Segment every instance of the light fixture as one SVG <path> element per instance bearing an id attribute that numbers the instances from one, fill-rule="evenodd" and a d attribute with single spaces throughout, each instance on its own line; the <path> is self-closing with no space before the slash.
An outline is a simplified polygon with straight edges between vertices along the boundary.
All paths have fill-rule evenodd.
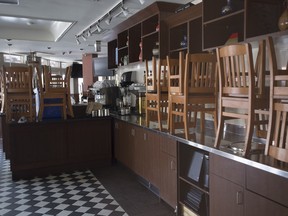
<path id="1" fill-rule="evenodd" d="M 19 5 L 19 0 L 0 0 L 0 4 L 16 5 Z"/>
<path id="2" fill-rule="evenodd" d="M 128 16 L 128 9 L 123 6 L 121 6 L 121 8 L 122 12 L 125 17 Z"/>
<path id="3" fill-rule="evenodd" d="M 84 41 L 88 40 L 87 39 L 84 34 L 84 31 L 83 34 L 81 36 Z"/>
<path id="4" fill-rule="evenodd" d="M 87 36 L 90 37 L 92 35 L 91 28 L 91 26 L 87 32 Z"/>
<path id="5" fill-rule="evenodd" d="M 106 24 L 109 25 L 110 25 L 112 18 L 111 14 L 109 13 L 108 12 L 108 17 L 105 21 Z"/>
<path id="6" fill-rule="evenodd" d="M 102 29 L 99 24 L 100 23 L 96 24 L 96 28 L 98 32 L 100 32 L 104 29 Z"/>
<path id="7" fill-rule="evenodd" d="M 145 2 L 145 0 L 139 0 L 139 2 L 143 5 Z"/>
<path id="8" fill-rule="evenodd" d="M 79 36 L 74 36 L 76 37 L 76 41 L 77 45 L 80 45 L 80 41 L 78 37 Z"/>

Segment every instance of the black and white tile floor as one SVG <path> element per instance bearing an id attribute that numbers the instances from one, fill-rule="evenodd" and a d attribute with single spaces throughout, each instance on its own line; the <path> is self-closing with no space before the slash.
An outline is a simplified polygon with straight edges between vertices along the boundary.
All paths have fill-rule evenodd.
<path id="1" fill-rule="evenodd" d="M 58 176 L 49 176 L 45 178 L 36 178 L 29 180 L 12 181 L 9 161 L 4 159 L 4 155 L 0 147 L 0 216 L 56 216 L 54 215 L 62 216 L 92 216 L 96 215 L 107 216 L 129 216 L 123 209 L 88 169 L 88 171 L 68 173 L 64 173 Z"/>

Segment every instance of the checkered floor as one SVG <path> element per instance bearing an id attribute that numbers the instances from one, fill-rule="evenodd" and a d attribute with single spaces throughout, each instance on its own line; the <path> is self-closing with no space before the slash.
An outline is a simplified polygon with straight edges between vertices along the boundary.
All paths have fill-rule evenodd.
<path id="1" fill-rule="evenodd" d="M 29 215 L 36 216 L 53 216 L 57 215 L 62 216 L 79 216 L 77 215 L 88 216 L 98 215 L 105 216 L 128 216 L 117 202 L 101 184 L 89 170 L 88 171 L 69 173 L 65 173 L 58 176 L 49 176 L 45 178 L 36 178 L 29 180 L 22 180 L 13 182 L 11 179 L 10 165 L 8 161 L 4 159 L 4 155 L 0 147 L 0 216 L 25 216 Z"/>

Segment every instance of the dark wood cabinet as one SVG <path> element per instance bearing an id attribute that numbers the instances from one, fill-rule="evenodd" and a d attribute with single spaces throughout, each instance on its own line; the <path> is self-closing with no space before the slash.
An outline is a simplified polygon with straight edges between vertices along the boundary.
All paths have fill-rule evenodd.
<path id="1" fill-rule="evenodd" d="M 108 65 L 114 66 L 115 60 L 119 64 L 116 66 L 122 66 L 127 63 L 133 63 L 138 62 L 144 60 L 151 60 L 153 55 L 152 51 L 157 45 L 159 49 L 159 55 L 156 57 L 165 58 L 168 53 L 168 46 L 167 48 L 168 38 L 167 39 L 168 32 L 167 27 L 164 21 L 167 17 L 175 12 L 176 8 L 181 5 L 176 3 L 160 2 L 155 2 L 144 9 L 140 11 L 131 17 L 114 28 L 114 30 L 118 37 L 108 42 L 108 50 L 111 50 L 110 54 L 108 54 Z M 117 47 L 115 47 L 114 40 L 117 40 Z M 124 58 L 126 58 L 129 60 L 124 62 Z M 116 49 L 116 53 L 112 51 Z"/>
<path id="2" fill-rule="evenodd" d="M 288 215 L 288 208 L 276 202 L 272 201 L 269 199 L 247 190 L 245 192 L 245 216 L 256 216 L 254 215 L 268 216 L 275 215 L 280 216 L 284 216 Z"/>
<path id="3" fill-rule="evenodd" d="M 63 120 L 19 124 L 15 123 L 6 125 L 7 131 L 7 136 L 9 139 L 9 144 L 11 151 L 11 167 L 13 179 L 26 178 L 71 170 L 80 169 L 94 168 L 98 166 L 111 163 L 112 154 L 111 149 L 111 117 L 95 118 Z"/>
<path id="4" fill-rule="evenodd" d="M 176 209 L 177 203 L 177 141 L 164 135 L 159 135 L 160 142 L 160 185 L 159 187 L 161 199 L 162 199 L 175 209 Z"/>
<path id="5" fill-rule="evenodd" d="M 262 170 L 219 156 L 210 153 L 210 216 L 218 216 L 243 215 L 248 216 L 261 215 L 265 216 L 272 215 L 288 215 L 288 200 L 286 191 L 288 190 L 287 179 L 268 172 L 264 170 Z"/>
<path id="6" fill-rule="evenodd" d="M 227 43 L 231 43 L 231 39 L 234 38 L 232 42 L 242 42 L 254 37 L 277 32 L 279 31 L 278 24 L 278 20 L 283 10 L 283 0 L 239 0 L 231 1 L 230 10 L 224 9 L 227 4 L 227 0 L 203 0 L 203 49 L 206 50 L 212 49 L 216 47 L 221 46 Z"/>
<path id="7" fill-rule="evenodd" d="M 169 51 L 169 56 L 173 58 L 179 58 L 179 52 L 183 52 L 184 54 L 189 53 L 197 53 L 202 52 L 202 3 L 192 6 L 188 8 L 181 12 L 172 15 L 168 17 L 165 21 L 168 27 L 169 31 L 169 45 L 168 43 Z"/>

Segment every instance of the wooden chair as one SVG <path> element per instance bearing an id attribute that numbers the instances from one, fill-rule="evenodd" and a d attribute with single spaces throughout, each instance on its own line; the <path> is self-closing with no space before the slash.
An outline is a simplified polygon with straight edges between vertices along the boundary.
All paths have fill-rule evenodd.
<path id="1" fill-rule="evenodd" d="M 168 94 L 167 71 L 167 62 L 165 58 L 165 60 L 161 59 L 156 60 L 156 58 L 152 56 L 152 64 L 150 69 L 149 64 L 146 59 L 146 123 L 148 127 L 151 121 L 157 119 L 159 131 L 163 131 L 163 118 L 167 119 L 168 115 Z"/>
<path id="2" fill-rule="evenodd" d="M 16 66 L 7 67 L 3 66 L 2 70 L 3 76 L 3 81 L 5 102 L 6 122 L 18 121 L 21 117 L 25 117 L 29 122 L 35 121 L 36 115 L 35 103 L 35 99 L 33 95 L 32 86 L 32 67 L 30 66 L 26 67 Z"/>
<path id="3" fill-rule="evenodd" d="M 269 87 L 265 86 L 266 64 L 266 39 L 259 41 L 258 52 L 255 65 L 255 71 L 256 75 L 255 79 L 256 87 L 255 91 L 256 97 L 256 105 L 260 108 L 255 110 L 255 134 L 257 137 L 266 139 L 267 135 L 268 127 L 269 105 Z"/>
<path id="4" fill-rule="evenodd" d="M 2 70 L 2 69 L 1 67 L 0 74 L 0 101 L 1 105 L 0 112 L 3 113 L 4 113 L 5 109 L 5 98 L 4 83 L 4 74 Z"/>
<path id="5" fill-rule="evenodd" d="M 214 117 L 215 125 L 215 129 L 217 125 L 217 109 L 216 86 L 216 55 L 210 54 L 206 54 L 202 53 L 200 54 L 186 54 L 185 64 L 184 81 L 184 94 L 171 94 L 169 98 L 170 115 L 170 119 L 171 133 L 174 133 L 173 128 L 174 120 L 174 116 L 179 116 L 183 118 L 185 138 L 189 140 L 189 124 L 191 117 L 191 113 L 201 112 L 201 130 L 204 131 L 205 117 L 205 113 L 212 113 Z M 179 109 L 179 105 L 183 107 L 183 109 Z"/>
<path id="6" fill-rule="evenodd" d="M 61 111 L 61 115 L 63 119 L 67 119 L 66 110 L 66 93 L 63 91 L 52 91 L 46 90 L 50 88 L 47 80 L 51 79 L 48 77 L 46 77 L 48 73 L 47 74 L 48 67 L 46 66 L 42 66 L 45 75 L 44 75 L 46 82 L 45 87 L 46 87 L 45 91 L 42 82 L 42 78 L 41 74 L 42 74 L 38 67 L 36 67 L 37 71 L 39 98 L 40 103 L 39 105 L 38 120 L 41 121 L 43 120 L 43 114 L 45 107 L 61 107 L 62 113 Z"/>
<path id="7" fill-rule="evenodd" d="M 219 75 L 219 122 L 214 146 L 219 149 L 224 131 L 224 121 L 232 119 L 244 119 L 246 124 L 246 131 L 243 150 L 244 156 L 247 156 L 250 151 L 254 127 L 255 109 L 255 92 L 256 94 L 255 85 L 255 72 L 253 64 L 252 49 L 250 43 L 240 44 L 230 45 L 216 49 Z"/>
<path id="8" fill-rule="evenodd" d="M 281 161 L 288 162 L 288 138 L 287 134 L 288 122 L 287 116 L 288 110 L 288 67 L 284 70 L 280 70 L 278 69 L 276 57 L 274 45 L 272 37 L 268 37 L 267 41 L 269 53 L 270 82 L 270 95 L 269 122 L 266 146 L 265 150 L 265 154 L 270 156 L 276 159 Z"/>

